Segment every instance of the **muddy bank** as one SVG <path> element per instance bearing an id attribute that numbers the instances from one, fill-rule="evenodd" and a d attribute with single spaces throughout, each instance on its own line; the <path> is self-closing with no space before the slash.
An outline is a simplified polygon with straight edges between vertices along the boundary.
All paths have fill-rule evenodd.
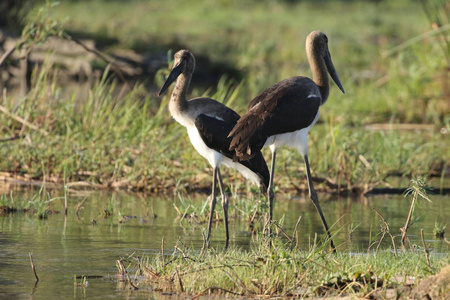
<path id="1" fill-rule="evenodd" d="M 103 183 L 96 183 L 85 180 L 66 182 L 61 178 L 53 177 L 48 177 L 44 180 L 27 175 L 19 175 L 6 172 L 0 172 L 0 190 L 7 190 L 12 186 L 30 186 L 39 187 L 44 186 L 47 188 L 63 188 L 65 183 L 68 189 L 79 190 L 119 190 L 139 192 L 162 193 L 171 193 L 176 190 L 183 189 L 188 192 L 192 192 L 208 194 L 211 188 L 210 183 L 204 180 L 204 174 L 199 174 L 193 177 L 191 182 L 180 183 L 175 180 L 163 181 L 155 181 L 142 179 L 136 184 L 124 179 L 120 179 L 112 181 L 106 181 Z M 354 187 L 351 189 L 347 189 L 342 185 L 339 189 L 335 186 L 329 185 L 320 185 L 315 189 L 319 192 L 332 194 L 351 195 L 358 195 L 365 196 L 386 194 L 387 195 L 404 194 L 408 187 L 393 187 L 389 188 L 383 187 L 370 189 L 370 190 Z M 289 188 L 278 188 L 279 193 L 297 193 L 301 194 L 308 193 L 308 188 L 306 185 L 302 186 L 293 185 Z M 428 187 L 430 193 L 438 195 L 450 195 L 450 188 Z M 327 179 L 313 177 L 313 181 L 317 184 L 323 183 Z M 79 178 L 88 176 L 87 172 L 79 171 Z M 235 178 L 226 178 L 227 181 L 235 180 Z"/>

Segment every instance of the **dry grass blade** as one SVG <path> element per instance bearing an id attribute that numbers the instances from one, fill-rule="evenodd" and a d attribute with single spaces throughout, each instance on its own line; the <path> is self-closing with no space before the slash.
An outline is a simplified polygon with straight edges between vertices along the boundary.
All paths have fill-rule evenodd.
<path id="1" fill-rule="evenodd" d="M 294 229 L 291 241 L 291 248 L 290 246 L 291 251 L 292 251 L 295 245 L 297 231 L 298 229 L 298 227 L 302 218 L 302 216 L 300 216 L 297 221 Z"/>
<path id="2" fill-rule="evenodd" d="M 430 253 L 427 247 L 425 242 L 424 233 L 423 229 L 422 228 L 420 232 L 421 236 L 421 239 L 424 250 L 427 266 L 431 269 L 431 266 L 429 256 Z"/>
<path id="3" fill-rule="evenodd" d="M 235 278 L 224 269 L 222 267 L 221 271 L 226 274 L 228 278 L 238 286 L 239 286 L 250 295 L 254 293 L 247 289 L 246 285 L 240 280 L 236 274 L 234 274 L 235 276 Z M 231 268 L 230 271 L 233 271 Z"/>
<path id="4" fill-rule="evenodd" d="M 165 252 L 164 254 L 165 250 L 164 252 L 165 239 L 163 235 L 161 245 L 161 258 L 162 264 L 164 267 L 165 263 Z"/>
<path id="5" fill-rule="evenodd" d="M 180 289 L 181 292 L 184 292 L 184 288 L 182 280 L 177 267 L 176 269 L 175 267 L 175 271 L 177 276 L 178 282 Z"/>
<path id="6" fill-rule="evenodd" d="M 138 290 L 138 289 L 133 283 L 130 278 L 127 270 L 123 264 L 122 259 L 118 259 L 120 260 L 117 260 L 117 264 L 120 271 L 123 277 L 124 274 L 130 287 L 130 289 L 134 290 Z"/>
<path id="7" fill-rule="evenodd" d="M 277 222 L 273 222 L 283 235 L 288 239 L 290 243 L 293 243 L 293 240 L 284 230 Z"/>

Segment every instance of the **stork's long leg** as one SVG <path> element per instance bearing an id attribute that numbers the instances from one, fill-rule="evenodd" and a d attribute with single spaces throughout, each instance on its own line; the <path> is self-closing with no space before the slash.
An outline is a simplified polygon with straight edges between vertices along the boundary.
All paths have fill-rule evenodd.
<path id="1" fill-rule="evenodd" d="M 334 244 L 327 224 L 319 203 L 317 194 L 314 188 L 311 175 L 309 163 L 307 155 L 304 155 L 304 158 L 307 176 L 310 197 L 316 208 L 318 212 L 324 227 L 330 240 L 330 245 L 334 253 L 336 250 L 335 246 Z"/>
<path id="2" fill-rule="evenodd" d="M 225 247 L 228 247 L 229 241 L 229 237 L 228 218 L 228 210 L 229 200 L 225 192 L 221 174 L 219 168 L 217 168 L 218 181 L 222 199 L 222 204 L 224 216 L 224 221 L 226 237 L 226 242 Z"/>
<path id="3" fill-rule="evenodd" d="M 217 172 L 218 168 L 213 168 L 213 176 L 212 191 L 210 203 L 210 212 L 208 226 L 208 230 L 207 241 L 209 241 L 210 240 L 212 223 L 214 213 L 216 202 L 216 196 L 215 198 L 216 192 L 216 184 Z"/>
<path id="4" fill-rule="evenodd" d="M 270 174 L 269 185 L 267 191 L 268 198 L 269 202 L 269 216 L 271 222 L 273 219 L 273 204 L 274 200 L 273 183 L 275 166 L 276 156 L 276 149 L 272 151 L 271 174 L 270 172 Z"/>

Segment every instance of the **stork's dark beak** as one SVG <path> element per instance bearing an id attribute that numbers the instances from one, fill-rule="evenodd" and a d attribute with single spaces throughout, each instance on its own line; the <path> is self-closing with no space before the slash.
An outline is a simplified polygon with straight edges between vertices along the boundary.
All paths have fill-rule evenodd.
<path id="1" fill-rule="evenodd" d="M 331 77 L 335 83 L 344 94 L 345 94 L 344 88 L 343 87 L 340 81 L 336 71 L 332 62 L 330 53 L 329 53 L 328 49 L 327 49 L 325 57 L 324 57 L 327 68 L 329 73 Z"/>
<path id="2" fill-rule="evenodd" d="M 173 67 L 166 81 L 162 87 L 158 94 L 158 96 L 161 96 L 167 89 L 177 78 L 182 72 L 183 68 L 183 64 L 180 62 L 178 65 Z"/>

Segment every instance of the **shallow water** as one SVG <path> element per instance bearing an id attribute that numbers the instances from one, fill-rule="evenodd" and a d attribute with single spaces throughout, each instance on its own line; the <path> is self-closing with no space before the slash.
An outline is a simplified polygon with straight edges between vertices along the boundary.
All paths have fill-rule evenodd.
<path id="1" fill-rule="evenodd" d="M 14 299 L 103 298 L 161 298 L 166 296 L 143 289 L 133 292 L 126 289 L 115 278 L 117 259 L 133 253 L 138 256 L 160 253 L 163 237 L 166 254 L 170 254 L 178 240 L 189 246 L 200 248 L 203 242 L 202 233 L 206 225 L 179 219 L 174 204 L 182 208 L 178 196 L 161 196 L 106 192 L 69 194 L 69 213 L 67 217 L 56 211 L 63 211 L 63 199 L 52 200 L 50 207 L 53 212 L 44 220 L 40 220 L 35 214 L 19 212 L 0 215 L 0 298 Z M 341 251 L 366 252 L 371 239 L 375 241 L 380 230 L 380 220 L 371 207 L 376 208 L 389 223 L 392 233 L 399 234 L 399 228 L 403 226 L 408 212 L 410 200 L 401 196 L 374 196 L 362 199 L 342 198 L 319 195 L 323 210 L 329 223 L 337 222 L 333 227 L 336 243 Z M 299 247 L 306 250 L 315 234 L 323 237 L 323 229 L 315 209 L 308 198 L 277 195 L 274 215 L 276 220 L 283 220 L 283 229 L 291 235 L 298 219 L 302 215 L 298 230 Z M 450 218 L 449 196 L 432 196 L 433 203 L 422 201 L 414 213 L 423 218 L 409 229 L 409 238 L 413 244 L 421 245 L 420 228 L 424 229 L 426 241 L 433 253 L 450 252 L 449 246 L 441 240 L 433 239 L 432 234 L 435 221 L 446 224 Z M 231 243 L 247 249 L 253 240 L 247 219 L 233 207 L 237 199 L 231 198 L 230 216 L 238 216 L 230 220 Z M 212 232 L 212 247 L 222 247 L 224 234 L 223 222 L 216 222 Z M 74 287 L 74 275 L 99 276 L 99 278 L 89 278 L 89 287 Z M 189 195 L 194 198 L 188 201 L 200 209 L 204 202 L 206 195 Z M 14 198 L 31 198 L 37 191 L 13 191 Z M 36 284 L 30 265 L 29 253 L 32 253 L 40 281 Z M 87 199 L 77 217 L 75 213 L 77 204 Z M 386 238 L 382 248 L 390 247 L 390 241 Z M 62 191 L 52 191 L 52 196 L 62 195 Z M 105 218 L 105 208 L 113 214 Z"/>

